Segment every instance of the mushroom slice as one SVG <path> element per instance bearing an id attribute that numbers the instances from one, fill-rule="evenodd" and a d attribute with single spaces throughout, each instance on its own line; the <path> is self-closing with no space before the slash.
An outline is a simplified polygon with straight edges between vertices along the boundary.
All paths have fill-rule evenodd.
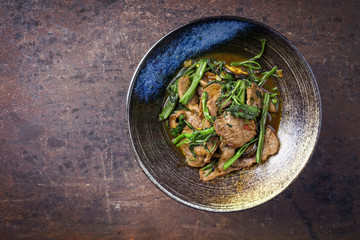
<path id="1" fill-rule="evenodd" d="M 233 74 L 238 76 L 239 75 L 249 75 L 249 73 L 243 70 L 241 67 L 237 66 L 231 66 L 226 64 L 224 65 L 225 71 L 226 71 Z"/>

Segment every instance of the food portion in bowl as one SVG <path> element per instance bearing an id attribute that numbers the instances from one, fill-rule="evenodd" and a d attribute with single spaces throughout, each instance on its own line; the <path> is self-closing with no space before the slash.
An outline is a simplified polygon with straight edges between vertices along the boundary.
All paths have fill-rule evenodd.
<path id="1" fill-rule="evenodd" d="M 185 61 L 182 68 L 169 84 L 162 111 L 159 115 L 159 120 L 164 122 L 169 136 L 172 142 L 185 157 L 185 161 L 188 165 L 199 169 L 200 180 L 208 181 L 235 171 L 249 167 L 256 163 L 260 164 L 278 152 L 280 142 L 275 133 L 279 125 L 281 115 L 280 100 L 278 96 L 278 90 L 272 78 L 282 77 L 282 71 L 275 66 L 270 69 L 263 69 L 258 61 L 264 52 L 266 40 L 261 39 L 261 52 L 253 58 L 246 60 L 234 54 L 216 54 L 208 55 L 198 59 Z"/>

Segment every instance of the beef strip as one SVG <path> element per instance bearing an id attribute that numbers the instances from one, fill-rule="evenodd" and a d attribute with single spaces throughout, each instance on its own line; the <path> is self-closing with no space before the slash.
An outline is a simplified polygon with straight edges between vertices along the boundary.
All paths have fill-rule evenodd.
<path id="1" fill-rule="evenodd" d="M 211 127 L 211 123 L 205 118 L 204 118 L 201 123 L 199 127 L 200 129 L 198 130 L 202 129 L 206 129 Z"/>
<path id="2" fill-rule="evenodd" d="M 216 150 L 219 144 L 218 143 L 219 140 L 215 138 L 213 141 L 210 141 L 206 143 L 207 149 L 212 150 L 210 153 L 203 147 L 205 146 L 195 146 L 193 150 L 196 155 L 196 157 L 194 157 L 194 156 L 190 150 L 189 144 L 184 144 L 180 146 L 180 148 L 185 156 L 186 160 L 186 162 L 189 166 L 196 167 L 201 167 L 210 162 L 212 155 Z M 184 130 L 183 133 L 187 133 L 192 131 L 186 130 Z"/>
<path id="3" fill-rule="evenodd" d="M 209 112 L 211 116 L 217 116 L 219 108 L 217 104 L 216 104 L 218 99 L 220 95 L 217 95 L 211 99 L 208 102 L 207 100 L 207 105 Z M 227 99 L 224 99 L 224 100 L 220 102 L 221 109 L 223 109 L 230 105 L 233 102 L 230 100 L 226 101 L 223 105 L 222 103 Z"/>
<path id="4" fill-rule="evenodd" d="M 207 171 L 199 171 L 200 176 L 200 180 L 204 181 L 206 182 L 221 176 L 223 176 L 229 173 L 241 169 L 239 168 L 229 167 L 229 168 L 225 170 L 220 170 L 217 166 L 211 173 L 206 176 Z"/>
<path id="5" fill-rule="evenodd" d="M 200 85 L 199 85 L 196 90 L 197 94 L 200 96 L 202 96 L 204 89 L 204 87 Z"/>
<path id="6" fill-rule="evenodd" d="M 213 140 L 215 141 L 210 141 L 206 143 L 206 147 L 207 147 L 210 152 L 211 150 L 210 154 L 204 147 L 205 146 L 198 146 L 194 147 L 194 151 L 196 155 L 204 158 L 204 160 L 203 160 L 205 163 L 209 163 L 211 159 L 212 155 L 216 150 L 218 146 L 217 141 Z M 215 148 L 214 146 L 215 144 Z"/>
<path id="7" fill-rule="evenodd" d="M 248 167 L 249 167 L 255 163 L 256 163 L 256 156 L 252 156 L 252 157 L 241 158 L 236 161 L 231 167 L 233 167 L 237 169 L 242 169 Z"/>
<path id="8" fill-rule="evenodd" d="M 184 115 L 186 120 L 196 129 L 199 128 L 200 125 L 202 121 L 197 115 L 192 112 L 184 110 L 180 110 L 170 115 L 169 120 L 169 125 L 170 129 L 177 127 L 178 123 L 177 124 L 177 119 L 181 116 L 179 115 Z M 184 128 L 189 129 L 188 125 Z"/>
<path id="9" fill-rule="evenodd" d="M 221 94 L 221 88 L 222 88 L 221 84 L 215 83 L 205 88 L 201 87 L 200 88 L 202 89 L 198 89 L 198 92 L 201 92 L 201 98 L 204 91 L 207 92 L 207 105 L 211 116 L 216 116 L 218 108 L 216 105 L 216 102 L 218 98 Z M 202 107 L 203 107 L 202 102 L 201 100 L 199 104 L 200 112 L 200 116 L 204 115 L 203 114 Z M 209 105 L 209 102 L 211 102 L 211 105 Z"/>
<path id="10" fill-rule="evenodd" d="M 221 140 L 220 148 L 221 152 L 217 167 L 222 170 L 223 170 L 223 166 L 235 153 L 236 148 L 232 148 L 227 145 L 224 140 Z"/>
<path id="11" fill-rule="evenodd" d="M 212 116 L 217 116 L 218 108 L 218 106 L 216 104 L 218 96 L 216 96 L 207 101 L 207 107 L 209 111 L 209 114 Z"/>
<path id="12" fill-rule="evenodd" d="M 207 92 L 207 100 L 211 99 L 216 96 L 219 97 L 221 94 L 222 85 L 218 83 L 214 83 L 208 86 L 209 87 L 204 88 L 204 91 Z"/>
<path id="13" fill-rule="evenodd" d="M 256 126 L 254 120 L 247 120 L 240 118 L 229 115 L 231 114 L 227 112 L 223 116 L 214 121 L 214 126 L 215 130 L 218 135 L 221 136 L 227 145 L 232 148 L 239 148 L 252 139 L 256 134 Z"/>
<path id="14" fill-rule="evenodd" d="M 211 116 L 217 116 L 219 108 L 216 103 L 217 103 L 218 98 L 221 96 L 221 88 L 222 88 L 221 84 L 217 83 L 214 83 L 204 89 L 203 91 L 207 92 L 207 105 L 209 112 Z M 221 109 L 223 109 L 230 105 L 233 102 L 230 100 L 228 100 L 225 104 L 221 105 Z M 200 103 L 202 109 L 202 102 L 201 104 Z M 226 99 L 222 100 L 225 101 L 225 100 Z"/>
<path id="15" fill-rule="evenodd" d="M 246 104 L 249 105 L 254 106 L 260 109 L 262 109 L 263 105 L 263 101 L 264 91 L 257 86 L 256 84 L 252 83 L 252 86 L 248 88 L 247 89 L 247 99 Z M 276 108 L 274 104 L 270 101 L 269 110 L 269 112 L 276 112 Z"/>
<path id="16" fill-rule="evenodd" d="M 205 165 L 207 163 L 204 161 L 205 157 L 203 156 L 197 155 L 194 159 L 194 157 L 192 153 L 189 148 L 189 144 L 184 144 L 180 146 L 180 148 L 185 156 L 186 158 L 186 162 L 189 166 L 196 167 L 201 167 Z"/>
<path id="17" fill-rule="evenodd" d="M 279 142 L 279 141 L 275 133 L 268 127 L 266 127 L 266 129 L 264 143 L 262 154 L 262 161 L 266 161 L 268 157 L 277 153 L 280 145 Z"/>
<path id="18" fill-rule="evenodd" d="M 186 92 L 190 86 L 191 84 L 191 80 L 190 82 L 189 76 L 184 76 L 179 79 L 178 86 L 178 90 L 179 98 L 183 98 L 182 97 Z M 188 109 L 196 113 L 197 114 L 199 114 L 198 97 L 198 96 L 195 92 L 190 100 L 186 106 Z"/>
<path id="19" fill-rule="evenodd" d="M 209 72 L 205 72 L 203 75 L 202 79 L 200 81 L 201 86 L 205 87 L 211 82 L 216 80 L 216 75 L 213 73 Z"/>
<path id="20" fill-rule="evenodd" d="M 191 84 L 190 80 L 188 76 L 184 76 L 180 78 L 178 82 L 178 88 L 179 98 L 181 98 L 186 92 L 190 86 Z"/>

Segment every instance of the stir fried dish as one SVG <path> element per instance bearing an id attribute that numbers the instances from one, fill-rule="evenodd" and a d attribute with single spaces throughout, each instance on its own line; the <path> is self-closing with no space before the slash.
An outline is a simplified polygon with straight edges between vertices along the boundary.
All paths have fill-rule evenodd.
<path id="1" fill-rule="evenodd" d="M 183 67 L 173 79 L 167 88 L 167 93 L 162 111 L 159 115 L 159 120 L 164 122 L 172 142 L 183 154 L 188 165 L 199 169 L 200 179 L 205 182 L 234 171 L 249 167 L 254 164 L 260 164 L 267 160 L 269 156 L 276 154 L 279 148 L 279 141 L 275 132 L 279 123 L 276 119 L 280 120 L 280 102 L 278 96 L 278 90 L 272 79 L 282 76 L 282 71 L 275 66 L 271 69 L 263 69 L 258 61 L 264 52 L 266 40 L 261 39 L 261 52 L 250 60 L 236 61 L 231 61 L 206 57 L 195 60 L 188 60 L 184 62 Z"/>

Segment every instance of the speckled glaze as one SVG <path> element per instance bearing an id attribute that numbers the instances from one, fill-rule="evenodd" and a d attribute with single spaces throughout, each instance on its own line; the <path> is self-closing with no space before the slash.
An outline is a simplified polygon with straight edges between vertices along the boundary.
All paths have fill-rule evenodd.
<path id="1" fill-rule="evenodd" d="M 160 40 L 146 57 L 146 61 L 143 61 L 134 87 L 136 97 L 141 100 L 149 101 L 157 97 L 157 95 L 163 93 L 162 91 L 167 84 L 169 79 L 179 67 L 183 60 L 199 55 L 204 52 L 212 49 L 227 40 L 235 37 L 236 34 L 243 33 L 247 30 L 250 25 L 248 23 L 244 22 L 228 20 L 205 22 L 201 24 L 190 24 L 183 28 L 173 31 L 172 33 Z"/>
<path id="2" fill-rule="evenodd" d="M 128 91 L 127 107 L 129 134 L 135 154 L 141 167 L 153 183 L 172 198 L 187 205 L 198 209 L 217 212 L 229 212 L 247 209 L 264 203 L 282 192 L 300 173 L 308 161 L 316 144 L 319 135 L 321 122 L 321 100 L 315 77 L 306 61 L 295 47 L 284 37 L 274 30 L 264 25 L 248 19 L 233 17 L 214 17 L 197 20 L 174 30 L 159 40 L 141 61 L 134 75 Z M 162 124 L 157 119 L 165 93 L 165 89 L 174 73 L 184 60 L 217 51 L 235 53 L 249 58 L 258 53 L 260 46 L 259 41 L 262 37 L 267 40 L 267 47 L 259 63 L 266 68 L 276 65 L 283 70 L 284 77 L 276 80 L 281 94 L 282 108 L 282 119 L 277 133 L 281 144 L 278 154 L 272 157 L 266 163 L 205 183 L 200 181 L 197 170 L 184 165 L 175 149 L 164 136 Z"/>

